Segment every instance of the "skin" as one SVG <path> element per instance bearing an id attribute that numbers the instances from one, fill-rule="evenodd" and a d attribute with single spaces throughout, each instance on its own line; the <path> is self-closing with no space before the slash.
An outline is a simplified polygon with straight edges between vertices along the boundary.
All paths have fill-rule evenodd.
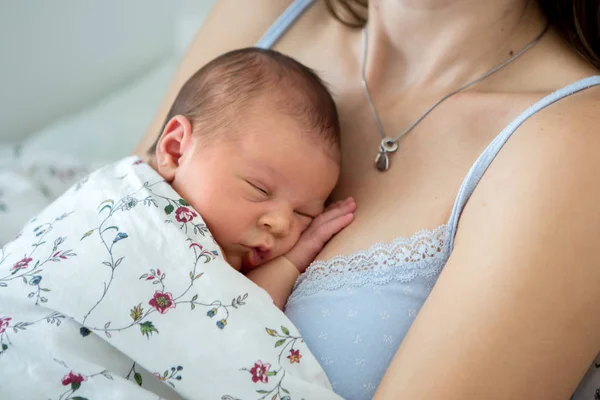
<path id="1" fill-rule="evenodd" d="M 595 250 L 600 240 L 600 187 L 597 183 L 600 143 L 598 134 L 600 91 L 594 87 L 563 100 L 536 114 L 520 127 L 491 165 L 462 213 L 453 252 L 436 285 L 406 336 L 376 393 L 375 399 L 483 398 L 488 399 L 529 398 L 568 399 L 600 348 L 600 294 L 598 290 L 600 254 Z M 391 169 L 383 175 L 372 168 L 379 137 L 360 84 L 361 32 L 343 26 L 331 18 L 320 1 L 297 21 L 274 47 L 318 71 L 334 92 L 342 123 L 342 170 L 333 198 L 342 199 L 352 195 L 360 206 L 351 225 L 331 240 L 318 257 L 324 259 L 366 248 L 372 243 L 410 236 L 420 229 L 437 227 L 447 222 L 459 186 L 473 162 L 496 135 L 523 110 L 553 90 L 598 72 L 572 51 L 552 28 L 532 50 L 487 79 L 441 104 L 400 142 L 400 148 L 391 158 Z M 542 30 L 545 22 L 535 3 L 524 0 L 481 1 L 477 0 L 381 0 L 370 2 L 369 43 L 367 78 L 378 113 L 388 134 L 400 132 L 443 95 L 483 74 L 529 42 Z M 231 0 L 221 0 L 197 36 L 172 83 L 150 133 L 154 136 L 176 91 L 190 74 L 211 58 L 230 49 L 253 45 L 290 2 L 278 0 L 258 0 L 247 5 Z M 151 137 L 140 143 L 140 149 L 146 149 Z"/>

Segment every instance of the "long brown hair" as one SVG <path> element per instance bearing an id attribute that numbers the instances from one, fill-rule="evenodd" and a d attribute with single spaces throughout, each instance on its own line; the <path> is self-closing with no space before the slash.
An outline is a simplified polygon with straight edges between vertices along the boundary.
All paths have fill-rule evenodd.
<path id="1" fill-rule="evenodd" d="M 537 0 L 550 24 L 554 26 L 572 47 L 596 68 L 600 70 L 600 1 L 596 0 Z M 360 28 L 366 24 L 367 16 L 368 0 L 325 0 L 326 7 L 338 21 L 350 27 Z"/>

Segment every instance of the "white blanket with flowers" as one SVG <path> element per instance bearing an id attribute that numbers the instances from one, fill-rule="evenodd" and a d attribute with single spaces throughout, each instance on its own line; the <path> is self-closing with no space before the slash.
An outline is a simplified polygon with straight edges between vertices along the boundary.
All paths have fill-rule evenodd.
<path id="1" fill-rule="evenodd" d="M 80 181 L 28 223 L 17 237 L 0 250 L 0 398 L 71 400 L 94 399 L 304 399 L 340 399 L 331 390 L 325 374 L 305 345 L 295 327 L 273 304 L 267 293 L 227 265 L 199 215 L 150 167 L 134 156 L 92 173 Z"/>

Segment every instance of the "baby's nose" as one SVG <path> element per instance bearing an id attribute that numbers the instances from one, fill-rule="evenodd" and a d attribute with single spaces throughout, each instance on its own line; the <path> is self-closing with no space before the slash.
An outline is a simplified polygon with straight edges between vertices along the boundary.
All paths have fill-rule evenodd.
<path id="1" fill-rule="evenodd" d="M 283 237 L 289 235 L 291 227 L 292 221 L 292 213 L 289 213 L 282 210 L 271 212 L 266 214 L 262 216 L 259 222 L 260 226 L 268 231 L 275 236 L 279 237 Z"/>

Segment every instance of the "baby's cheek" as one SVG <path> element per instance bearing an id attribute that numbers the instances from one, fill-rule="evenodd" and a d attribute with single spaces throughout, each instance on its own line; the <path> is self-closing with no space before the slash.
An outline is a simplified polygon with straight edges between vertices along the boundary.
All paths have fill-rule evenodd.
<path id="1" fill-rule="evenodd" d="M 285 243 L 286 248 L 286 252 L 290 250 L 299 242 L 302 232 L 300 229 L 298 229 L 286 238 L 286 245 Z"/>
<path id="2" fill-rule="evenodd" d="M 238 271 L 240 271 L 242 264 L 242 262 L 239 256 L 231 254 L 227 254 L 226 252 L 221 251 L 221 253 L 226 262 L 234 269 Z"/>
<path id="3" fill-rule="evenodd" d="M 291 242 L 287 240 L 287 238 L 283 240 L 281 240 L 277 243 L 275 248 L 274 250 L 270 252 L 268 261 L 272 260 L 278 257 L 286 255 L 294 246 L 295 242 L 291 241 Z"/>

